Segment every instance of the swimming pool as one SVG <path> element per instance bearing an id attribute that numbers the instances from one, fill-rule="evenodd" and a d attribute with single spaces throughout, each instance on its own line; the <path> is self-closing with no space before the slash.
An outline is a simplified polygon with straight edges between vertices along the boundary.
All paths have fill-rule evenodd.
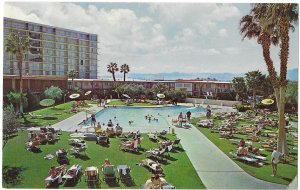
<path id="1" fill-rule="evenodd" d="M 105 128 L 109 120 L 113 120 L 112 121 L 115 126 L 118 123 L 126 131 L 138 130 L 147 131 L 160 131 L 164 129 L 168 131 L 169 125 L 167 119 L 170 117 L 177 117 L 181 111 L 184 114 L 189 111 L 193 114 L 204 112 L 205 109 L 202 107 L 177 106 L 167 106 L 165 107 L 109 107 L 102 110 L 95 114 L 96 116 L 96 121 L 101 123 L 102 126 L 104 122 L 104 128 Z M 91 121 L 89 117 L 88 124 L 89 126 Z M 130 121 L 134 121 L 131 124 Z"/>

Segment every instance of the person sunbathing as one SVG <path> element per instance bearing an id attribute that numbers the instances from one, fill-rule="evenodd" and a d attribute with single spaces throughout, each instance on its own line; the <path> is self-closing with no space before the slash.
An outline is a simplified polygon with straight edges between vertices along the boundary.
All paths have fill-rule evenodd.
<path id="1" fill-rule="evenodd" d="M 159 175 L 157 173 L 156 175 L 151 177 L 152 187 L 152 189 L 161 189 L 161 184 L 162 186 L 161 182 L 162 183 Z"/>
<path id="2" fill-rule="evenodd" d="M 248 152 L 247 148 L 243 146 L 239 146 L 241 147 L 238 147 L 237 151 L 237 155 L 240 156 L 247 156 Z"/>
<path id="3" fill-rule="evenodd" d="M 49 175 L 53 178 L 55 178 L 59 173 L 58 167 L 57 169 L 55 166 L 53 166 L 50 168 Z"/>

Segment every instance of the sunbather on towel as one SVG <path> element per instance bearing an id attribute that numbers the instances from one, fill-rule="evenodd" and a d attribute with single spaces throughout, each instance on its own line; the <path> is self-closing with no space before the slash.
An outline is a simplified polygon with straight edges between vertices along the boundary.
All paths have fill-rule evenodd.
<path id="1" fill-rule="evenodd" d="M 59 167 L 57 168 L 54 166 L 53 165 L 50 169 L 49 174 L 51 177 L 51 178 L 55 178 L 60 172 L 60 168 Z"/>
<path id="2" fill-rule="evenodd" d="M 152 188 L 155 189 L 160 189 L 161 187 L 161 180 L 159 175 L 158 174 L 156 175 L 151 177 L 152 184 Z"/>
<path id="3" fill-rule="evenodd" d="M 247 148 L 242 146 L 240 146 L 237 151 L 237 155 L 240 156 L 247 156 L 248 152 Z"/>

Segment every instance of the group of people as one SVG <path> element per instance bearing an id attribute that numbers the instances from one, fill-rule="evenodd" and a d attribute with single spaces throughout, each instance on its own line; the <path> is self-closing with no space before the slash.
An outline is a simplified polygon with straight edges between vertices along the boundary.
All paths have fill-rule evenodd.
<path id="1" fill-rule="evenodd" d="M 183 125 L 181 124 L 185 121 L 188 121 L 186 122 L 190 123 L 191 113 L 189 110 L 185 115 L 185 117 L 183 117 L 183 113 L 181 111 L 178 117 L 178 121 L 179 123 L 181 127 Z"/>

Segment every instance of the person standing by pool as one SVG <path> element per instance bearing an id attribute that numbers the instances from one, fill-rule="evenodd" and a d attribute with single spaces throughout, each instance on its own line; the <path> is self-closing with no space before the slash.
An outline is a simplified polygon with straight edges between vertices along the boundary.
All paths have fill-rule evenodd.
<path id="1" fill-rule="evenodd" d="M 95 126 L 94 127 L 96 126 L 96 121 L 95 114 L 92 114 L 91 117 L 91 126 Z"/>
<path id="2" fill-rule="evenodd" d="M 187 117 L 188 123 L 190 123 L 191 112 L 189 111 L 186 113 Z"/>
<path id="3" fill-rule="evenodd" d="M 182 127 L 182 124 L 183 116 L 181 111 L 178 117 L 178 121 L 181 127 Z"/>
<path id="4" fill-rule="evenodd" d="M 271 156 L 272 160 L 271 158 L 272 164 L 272 175 L 270 176 L 274 177 L 276 175 L 277 171 L 277 165 L 279 162 L 279 158 L 282 154 L 278 151 L 277 150 L 276 146 L 275 148 L 274 146 L 274 151 L 273 151 Z"/>

